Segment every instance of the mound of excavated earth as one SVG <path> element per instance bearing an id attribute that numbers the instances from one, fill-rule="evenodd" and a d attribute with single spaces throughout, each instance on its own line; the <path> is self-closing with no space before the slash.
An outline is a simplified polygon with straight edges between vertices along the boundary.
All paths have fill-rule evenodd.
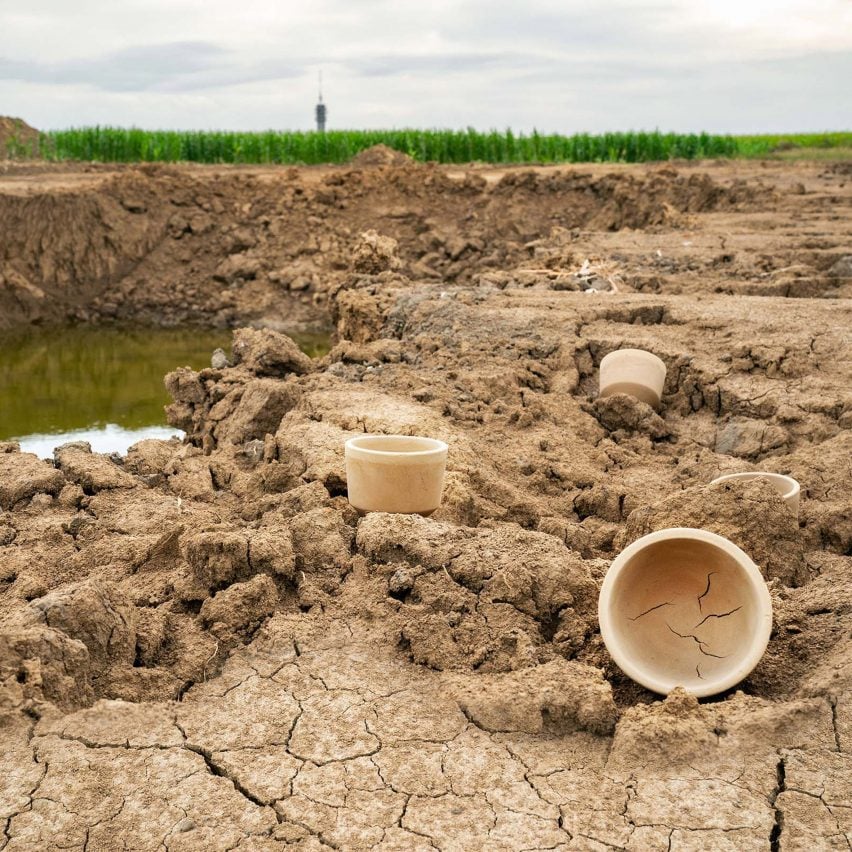
<path id="1" fill-rule="evenodd" d="M 337 290 L 345 285 L 363 232 L 371 229 L 398 242 L 398 270 L 412 280 L 512 289 L 587 290 L 672 294 L 714 293 L 819 298 L 852 296 L 852 247 L 847 236 L 852 189 L 847 164 L 723 163 L 709 165 L 595 166 L 456 170 L 414 163 L 398 152 L 369 150 L 349 166 L 310 168 L 68 165 L 0 164 L 0 329 L 28 321 L 123 321 L 166 326 L 189 322 L 231 327 L 248 324 L 292 331 L 325 324 Z"/>
<path id="2" fill-rule="evenodd" d="M 28 125 L 23 119 L 0 115 L 0 167 L 2 167 L 2 161 L 10 157 L 16 157 L 22 154 L 28 158 L 38 151 L 39 137 L 39 131 Z"/>
<path id="3" fill-rule="evenodd" d="M 274 327 L 238 329 L 228 361 L 198 372 L 180 367 L 166 377 L 169 421 L 187 432 L 186 441 L 142 440 L 119 462 L 70 443 L 49 462 L 0 443 L 0 708 L 3 730 L 0 848 L 115 850 L 737 850 L 849 849 L 852 839 L 852 311 L 842 240 L 851 220 L 844 173 L 815 166 L 712 166 L 704 170 L 623 169 L 611 175 L 568 171 L 509 172 L 495 179 L 410 165 L 269 175 L 156 169 L 106 176 L 41 173 L 39 182 L 66 181 L 62 190 L 21 186 L 0 207 L 12 237 L 2 267 L 20 316 L 60 315 L 74 304 L 89 317 L 180 317 L 193 286 L 199 318 L 257 299 L 261 319 L 291 269 L 310 269 L 309 285 L 280 299 L 335 322 L 335 346 L 314 362 Z M 663 700 L 625 678 L 608 656 L 597 625 L 597 591 L 613 557 L 649 530 L 694 525 L 724 534 L 751 555 L 767 580 L 774 607 L 774 628 L 764 660 L 736 690 L 701 702 L 678 689 Z M 343 441 L 361 431 L 431 435 L 451 445 L 443 504 L 431 517 L 357 513 L 347 503 Z M 625 345 L 651 349 L 669 371 L 659 412 L 627 396 L 595 399 L 602 356 Z M 35 212 L 62 202 L 71 231 L 87 209 L 119 228 L 136 221 L 137 242 L 101 241 L 102 252 L 74 253 L 35 235 Z M 803 484 L 799 521 L 762 481 L 709 486 L 722 473 L 756 468 L 788 473 Z M 170 279 L 152 276 L 186 251 L 172 309 L 163 308 Z M 255 277 L 212 270 L 254 261 Z M 335 242 L 302 254 L 302 239 L 325 240 L 334 227 Z M 445 217 L 427 225 L 424 212 L 437 198 Z M 64 233 L 51 212 L 38 226 Z M 405 214 L 381 209 L 393 197 Z"/>

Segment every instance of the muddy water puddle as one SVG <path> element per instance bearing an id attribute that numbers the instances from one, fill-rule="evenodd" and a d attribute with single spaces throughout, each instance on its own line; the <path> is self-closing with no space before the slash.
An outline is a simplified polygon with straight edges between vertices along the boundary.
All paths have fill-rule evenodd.
<path id="1" fill-rule="evenodd" d="M 211 354 L 217 347 L 230 351 L 231 332 L 226 329 L 176 328 L 170 329 L 124 328 L 75 326 L 0 333 L 0 440 L 18 440 L 22 450 L 49 457 L 54 447 L 71 440 L 88 440 L 96 452 L 125 452 L 130 445 L 144 438 L 165 438 L 183 433 L 167 425 L 163 407 L 170 401 L 163 385 L 163 375 L 181 365 L 199 369 L 209 365 Z M 323 334 L 292 334 L 301 349 L 313 357 L 328 351 L 328 336 Z"/>

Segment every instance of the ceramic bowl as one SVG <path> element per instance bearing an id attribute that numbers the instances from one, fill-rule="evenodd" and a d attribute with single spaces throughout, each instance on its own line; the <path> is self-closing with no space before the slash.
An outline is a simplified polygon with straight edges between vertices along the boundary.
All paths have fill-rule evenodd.
<path id="1" fill-rule="evenodd" d="M 345 445 L 345 459 L 349 502 L 361 513 L 376 512 L 431 514 L 440 506 L 448 448 L 446 443 L 432 438 L 400 435 L 363 435 L 349 439 Z"/>
<path id="2" fill-rule="evenodd" d="M 756 471 L 727 474 L 712 480 L 711 485 L 733 480 L 745 480 L 764 479 L 775 488 L 793 512 L 798 516 L 800 500 L 800 485 L 797 480 L 785 475 L 767 472 Z"/>
<path id="3" fill-rule="evenodd" d="M 604 397 L 618 393 L 628 394 L 650 405 L 655 408 L 659 407 L 666 374 L 666 364 L 655 355 L 644 350 L 627 348 L 614 351 L 605 356 L 601 361 L 599 376 L 599 396 Z"/>
<path id="4" fill-rule="evenodd" d="M 602 637 L 615 663 L 632 679 L 656 693 L 667 694 L 678 685 L 700 698 L 725 691 L 743 680 L 755 667 L 766 649 L 772 625 L 771 598 L 758 568 L 745 552 L 722 536 L 702 529 L 672 528 L 653 532 L 635 541 L 616 557 L 605 577 L 599 597 L 599 620 Z"/>

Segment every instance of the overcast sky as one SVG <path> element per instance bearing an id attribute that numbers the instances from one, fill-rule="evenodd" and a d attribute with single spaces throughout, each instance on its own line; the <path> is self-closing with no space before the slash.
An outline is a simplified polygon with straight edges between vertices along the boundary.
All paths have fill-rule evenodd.
<path id="1" fill-rule="evenodd" d="M 725 132 L 782 132 L 852 128 L 852 0 L 487 0 L 224 0 L 0 0 L 0 115 L 19 116 L 40 129 L 102 124 L 155 128 L 310 129 L 317 96 L 317 73 L 322 69 L 329 128 L 466 127 L 566 132 L 641 129 Z"/>

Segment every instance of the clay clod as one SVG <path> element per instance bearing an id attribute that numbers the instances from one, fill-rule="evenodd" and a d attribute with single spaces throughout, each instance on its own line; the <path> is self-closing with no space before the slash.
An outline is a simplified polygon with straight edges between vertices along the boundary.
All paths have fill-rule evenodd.
<path id="1" fill-rule="evenodd" d="M 255 375 L 281 377 L 290 373 L 303 374 L 310 372 L 313 368 L 312 360 L 301 351 L 296 343 L 288 336 L 269 329 L 252 329 L 247 328 L 235 330 L 232 350 L 234 363 L 243 365 Z"/>
<path id="2" fill-rule="evenodd" d="M 375 230 L 371 229 L 360 234 L 353 256 L 353 267 L 354 271 L 367 274 L 377 274 L 385 271 L 398 269 L 403 265 L 398 255 L 398 244 L 396 240 L 390 237 L 379 234 Z"/>
<path id="3" fill-rule="evenodd" d="M 26 500 L 40 493 L 57 495 L 65 483 L 65 478 L 61 472 L 33 454 L 16 452 L 12 453 L 0 453 L 0 509 L 10 509 L 20 501 Z"/>

